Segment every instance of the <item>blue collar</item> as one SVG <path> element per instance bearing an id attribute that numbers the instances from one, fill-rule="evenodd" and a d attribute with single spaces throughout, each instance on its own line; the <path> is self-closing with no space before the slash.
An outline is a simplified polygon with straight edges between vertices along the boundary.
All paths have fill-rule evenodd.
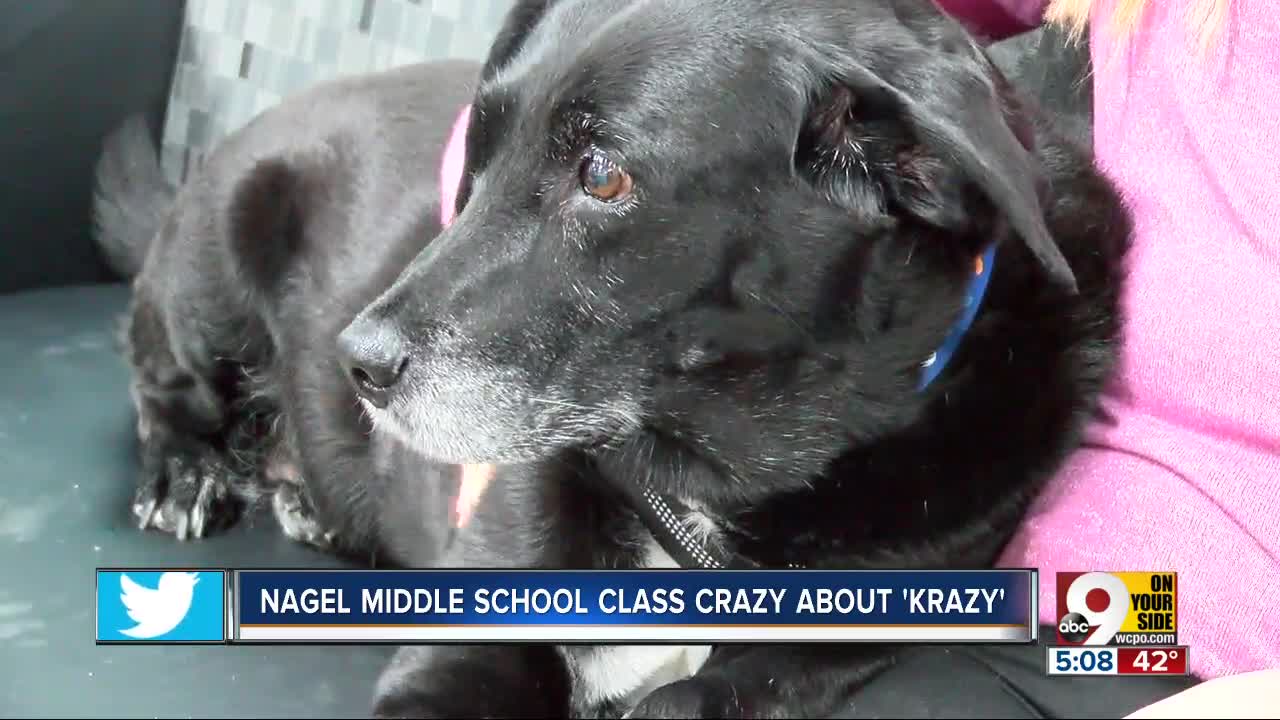
<path id="1" fill-rule="evenodd" d="M 923 364 L 921 383 L 918 389 L 923 390 L 940 375 L 958 348 L 964 336 L 970 327 L 980 307 L 987 288 L 993 267 L 995 254 L 994 242 L 981 257 L 981 264 L 971 282 L 966 296 L 964 310 L 949 332 L 942 345 Z"/>

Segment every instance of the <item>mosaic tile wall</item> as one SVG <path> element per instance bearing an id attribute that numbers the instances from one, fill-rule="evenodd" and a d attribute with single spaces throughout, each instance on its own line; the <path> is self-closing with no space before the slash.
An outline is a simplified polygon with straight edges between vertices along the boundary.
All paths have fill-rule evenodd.
<path id="1" fill-rule="evenodd" d="M 162 160 L 167 176 L 179 183 L 214 143 L 287 95 L 322 80 L 341 75 L 376 70 L 431 59 L 450 57 L 482 59 L 512 0 L 187 0 L 186 16 L 163 135 Z"/>

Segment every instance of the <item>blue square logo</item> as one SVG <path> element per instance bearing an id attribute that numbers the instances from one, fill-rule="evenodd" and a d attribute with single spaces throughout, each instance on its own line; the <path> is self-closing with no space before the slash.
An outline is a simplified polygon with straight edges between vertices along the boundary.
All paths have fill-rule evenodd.
<path id="1" fill-rule="evenodd" d="M 128 643 L 225 643 L 226 615 L 226 571 L 189 571 L 97 570 L 96 604 L 97 642 Z"/>

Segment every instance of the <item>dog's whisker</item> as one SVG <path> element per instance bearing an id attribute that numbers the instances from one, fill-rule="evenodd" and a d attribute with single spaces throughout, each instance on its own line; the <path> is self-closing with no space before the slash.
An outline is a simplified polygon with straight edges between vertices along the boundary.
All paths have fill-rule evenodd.
<path id="1" fill-rule="evenodd" d="M 572 402 L 539 397 L 530 397 L 529 402 L 569 408 L 586 412 L 591 412 L 593 409 L 587 406 Z"/>
<path id="2" fill-rule="evenodd" d="M 816 345 L 817 341 L 810 331 L 805 328 L 794 316 L 768 297 L 756 292 L 751 292 L 750 297 L 756 301 L 766 305 L 772 309 L 784 318 L 794 327 L 811 343 Z"/>

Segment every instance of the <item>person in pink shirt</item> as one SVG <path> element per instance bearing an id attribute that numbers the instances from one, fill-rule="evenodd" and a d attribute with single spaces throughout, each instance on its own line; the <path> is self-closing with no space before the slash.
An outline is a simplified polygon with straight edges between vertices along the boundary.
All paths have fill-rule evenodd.
<path id="1" fill-rule="evenodd" d="M 1273 3 L 1235 0 L 936 0 L 941 7 L 986 40 L 998 41 L 1055 20 L 1081 30 L 1093 62 L 1093 140 L 1097 163 L 1117 184 L 1134 216 L 1136 233 L 1124 306 L 1127 317 L 1121 368 L 1105 402 L 1111 420 L 1097 422 L 1083 447 L 1050 484 L 1001 558 L 1004 565 L 1041 568 L 1041 620 L 1057 624 L 1054 572 L 1100 570 L 1177 571 L 1177 640 L 1189 647 L 1190 670 L 1203 679 L 1280 668 L 1280 341 L 1280 89 L 1280 14 Z"/>

